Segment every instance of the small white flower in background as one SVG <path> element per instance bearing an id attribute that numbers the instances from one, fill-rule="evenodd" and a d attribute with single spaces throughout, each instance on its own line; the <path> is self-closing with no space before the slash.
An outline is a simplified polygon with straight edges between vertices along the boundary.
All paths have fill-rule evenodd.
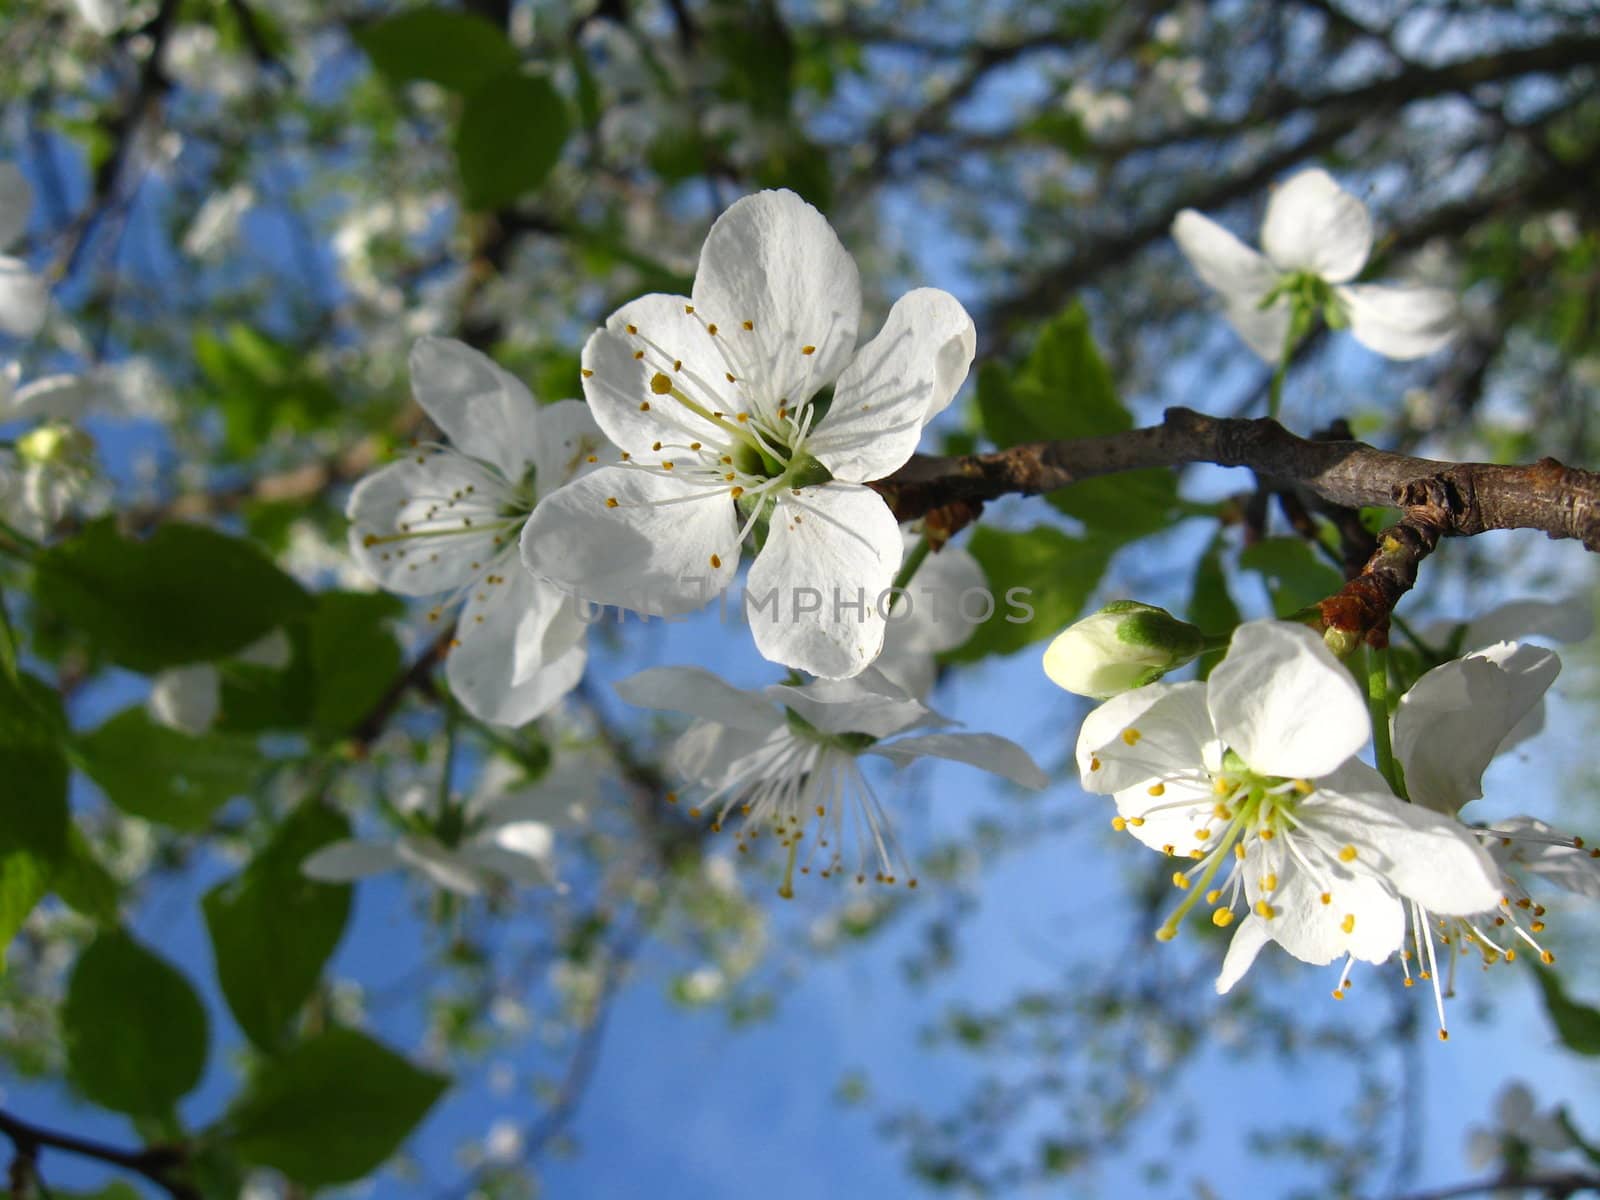
<path id="1" fill-rule="evenodd" d="M 412 787 L 404 793 L 395 807 L 411 829 L 397 838 L 380 841 L 349 839 L 328 844 L 309 856 L 302 865 L 304 875 L 325 882 L 348 882 L 397 869 L 413 870 L 434 885 L 460 895 L 478 895 L 498 877 L 515 884 L 562 888 L 554 860 L 556 836 L 583 825 L 597 788 L 594 770 L 579 760 L 557 761 L 541 779 L 531 784 L 519 784 L 516 769 L 496 758 L 482 771 L 477 792 L 465 801 L 442 806 L 437 788 Z"/>
<path id="2" fill-rule="evenodd" d="M 884 677 L 916 699 L 926 698 L 937 680 L 937 654 L 962 646 L 981 622 L 971 615 L 974 609 L 962 600 L 969 594 L 986 593 L 987 580 L 977 560 L 963 547 L 947 544 L 939 550 L 930 552 L 907 585 L 907 595 L 900 598 L 889 614 L 882 652 L 873 665 Z M 917 534 L 903 533 L 903 550 L 910 554 L 921 540 Z"/>
<path id="3" fill-rule="evenodd" d="M 240 182 L 213 194 L 204 201 L 185 232 L 181 243 L 184 253 L 194 258 L 205 258 L 227 245 L 237 236 L 243 216 L 255 204 L 255 193 L 249 184 Z"/>
<path id="4" fill-rule="evenodd" d="M 1357 341 L 1385 357 L 1404 360 L 1422 357 L 1443 347 L 1456 334 L 1458 319 L 1455 296 L 1447 290 L 1424 286 L 1351 283 L 1365 266 L 1374 241 L 1371 220 L 1365 205 L 1319 168 L 1300 172 L 1274 189 L 1268 202 L 1260 236 L 1264 254 L 1251 249 L 1217 223 L 1189 208 L 1176 217 L 1171 232 L 1200 277 L 1222 296 L 1227 319 L 1259 356 L 1271 364 L 1281 359 L 1295 303 L 1317 301 L 1331 325 L 1347 324 Z"/>
<path id="5" fill-rule="evenodd" d="M 8 522 L 31 537 L 45 539 L 69 513 L 93 514 L 110 504 L 111 492 L 96 463 L 94 438 L 74 423 L 92 406 L 110 394 L 99 373 L 49 376 L 18 387 L 14 367 L 0 371 L 0 426 L 29 423 L 32 427 L 12 437 L 12 444 L 0 453 L 0 506 Z"/>
<path id="6" fill-rule="evenodd" d="M 445 671 L 452 692 L 473 717 L 515 727 L 546 713 L 577 683 L 586 662 L 586 627 L 570 596 L 526 571 L 518 555 L 518 538 L 529 515 L 547 496 L 594 465 L 604 440 L 581 401 L 565 401 L 541 407 L 522 384 L 483 355 L 458 342 L 425 337 L 411 352 L 411 377 L 416 401 L 450 439 L 450 446 L 427 446 L 361 480 L 348 499 L 349 547 L 360 565 L 387 590 L 413 596 L 445 595 L 429 616 L 438 622 L 448 606 L 464 601 Z"/>
<path id="7" fill-rule="evenodd" d="M 48 290 L 44 279 L 35 273 L 20 259 L 0 255 L 0 332 L 27 339 L 38 333 L 44 322 L 48 309 Z M 0 250 L 18 241 L 25 229 L 32 200 L 32 191 L 21 171 L 13 163 L 0 163 Z"/>
<path id="8" fill-rule="evenodd" d="M 937 733 L 903 736 L 917 730 L 949 723 L 870 669 L 849 681 L 818 680 L 804 686 L 774 685 L 759 691 L 738 689 L 709 672 L 689 666 L 648 669 L 615 685 L 628 703 L 698 718 L 675 746 L 670 765 L 697 788 L 690 815 L 713 812 L 715 831 L 737 810 L 744 820 L 736 840 L 740 851 L 762 836 L 772 836 L 788 854 L 780 895 L 792 896 L 795 865 L 808 874 L 815 860 L 823 877 L 852 872 L 844 860 L 843 843 L 849 835 L 858 843 L 854 877 L 864 883 L 868 857 L 876 859 L 875 879 L 892 884 L 908 872 L 887 816 L 863 775 L 857 758 L 872 753 L 901 766 L 925 756 L 973 765 L 1029 788 L 1042 788 L 1048 780 L 1021 745 L 991 734 Z M 817 850 L 800 860 L 801 843 L 813 829 Z"/>
<path id="9" fill-rule="evenodd" d="M 1148 684 L 1196 658 L 1204 650 L 1205 638 L 1200 630 L 1159 608 L 1136 601 L 1116 601 L 1067 628 L 1050 643 L 1043 657 L 1043 669 L 1054 684 L 1070 692 L 1102 700 Z"/>
<path id="10" fill-rule="evenodd" d="M 749 617 L 758 650 L 768 659 L 826 678 L 852 677 L 880 653 L 887 624 L 878 604 L 902 562 L 901 533 L 886 501 L 864 484 L 887 476 L 912 456 L 924 425 L 950 403 L 966 376 L 976 347 L 973 323 L 956 299 L 937 289 L 916 289 L 895 302 L 878 337 L 857 349 L 861 301 L 857 268 L 822 214 L 789 191 L 746 196 L 717 218 L 703 245 L 691 297 L 648 295 L 623 306 L 588 340 L 582 355 L 584 390 L 597 422 L 623 454 L 623 463 L 598 470 L 549 498 L 529 522 L 522 544 L 530 567 L 586 599 L 655 615 L 677 615 L 700 608 L 733 582 L 747 537 L 768 529 L 748 575 Z"/>
<path id="11" fill-rule="evenodd" d="M 1310 629 L 1285 622 L 1259 621 L 1238 627 L 1226 656 L 1205 683 L 1152 684 L 1110 700 L 1087 717 L 1076 753 L 1084 789 L 1114 795 L 1119 813 L 1112 824 L 1171 857 L 1195 860 L 1173 874 L 1174 885 L 1188 893 L 1157 934 L 1170 939 L 1189 910 L 1203 897 L 1219 927 L 1232 924 L 1241 897 L 1249 908 L 1227 953 L 1216 989 L 1224 993 L 1244 974 L 1266 941 L 1276 941 L 1294 957 L 1317 964 L 1347 959 L 1336 995 L 1341 995 L 1354 959 L 1379 963 L 1402 946 L 1406 922 L 1402 896 L 1445 914 L 1476 913 L 1494 907 L 1500 899 L 1498 874 L 1480 844 L 1459 822 L 1397 799 L 1379 774 L 1354 757 L 1371 737 L 1365 701 L 1351 676 Z"/>
<path id="12" fill-rule="evenodd" d="M 1571 1148 L 1574 1144 L 1555 1107 L 1540 1113 L 1530 1089 L 1520 1081 L 1513 1081 L 1502 1088 L 1496 1099 L 1494 1111 L 1495 1125 L 1491 1128 L 1473 1127 L 1467 1133 L 1467 1157 L 1472 1169 L 1479 1171 L 1514 1169 L 1526 1173 L 1536 1150 L 1554 1154 Z M 1524 1195 L 1526 1189 L 1519 1188 L 1505 1194 Z"/>
<path id="13" fill-rule="evenodd" d="M 161 672 L 154 677 L 146 706 L 153 720 L 165 726 L 190 735 L 205 734 L 215 723 L 221 710 L 221 675 L 217 666 L 211 663 L 202 663 Z M 284 631 L 278 628 L 235 655 L 233 661 L 280 670 L 289 665 L 293 647 Z"/>
<path id="14" fill-rule="evenodd" d="M 121 25 L 125 17 L 125 0 L 72 0 L 72 4 L 85 24 L 97 34 L 108 35 L 116 31 Z"/>

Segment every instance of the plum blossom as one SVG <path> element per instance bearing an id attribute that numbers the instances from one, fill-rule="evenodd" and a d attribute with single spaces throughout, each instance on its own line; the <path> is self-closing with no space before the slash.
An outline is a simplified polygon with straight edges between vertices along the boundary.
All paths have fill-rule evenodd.
<path id="1" fill-rule="evenodd" d="M 1112 602 L 1090 616 L 1074 623 L 1052 640 L 1043 657 L 1043 669 L 1052 682 L 1070 692 L 1102 700 L 1150 683 L 1196 658 L 1206 647 L 1202 631 L 1157 607 L 1130 600 Z"/>
<path id="2" fill-rule="evenodd" d="M 916 289 L 895 302 L 879 335 L 857 350 L 861 297 L 856 266 L 821 213 L 789 191 L 746 196 L 720 215 L 706 237 L 690 297 L 654 294 L 626 304 L 589 338 L 582 355 L 583 388 L 596 421 L 622 452 L 622 459 L 575 482 L 541 504 L 523 535 L 524 556 L 531 568 L 587 599 L 658 616 L 694 611 L 733 582 L 747 538 L 759 544 L 748 578 L 749 616 L 757 647 L 766 658 L 826 678 L 852 677 L 875 659 L 884 644 L 886 602 L 879 606 L 902 561 L 901 533 L 887 503 L 865 484 L 889 475 L 912 455 L 925 423 L 949 404 L 965 378 L 976 347 L 973 323 L 956 299 L 936 289 Z"/>
<path id="3" fill-rule="evenodd" d="M 221 673 L 214 663 L 198 663 L 161 672 L 154 677 L 146 705 L 152 719 L 165 726 L 190 735 L 200 735 L 210 730 L 221 714 Z M 292 647 L 285 632 L 278 628 L 236 654 L 233 661 L 278 670 L 288 666 L 292 656 Z"/>
<path id="4" fill-rule="evenodd" d="M 524 522 L 543 499 L 594 465 L 603 439 L 582 402 L 572 400 L 541 407 L 518 380 L 469 347 L 447 339 L 423 338 L 413 348 L 410 373 L 417 402 L 450 439 L 451 446 L 427 446 L 361 480 L 348 499 L 349 545 L 359 564 L 386 590 L 414 596 L 445 595 L 429 615 L 437 622 L 448 605 L 464 601 L 445 671 L 452 691 L 473 717 L 515 727 L 544 714 L 575 685 L 586 664 L 586 627 L 569 596 L 525 570 L 516 550 Z"/>
<path id="5" fill-rule="evenodd" d="M 823 877 L 849 872 L 864 883 L 869 856 L 876 860 L 875 880 L 892 884 L 908 872 L 888 817 L 858 765 L 861 754 L 878 755 L 900 766 L 926 756 L 971 764 L 1029 788 L 1042 788 L 1048 780 L 1021 745 L 987 733 L 913 732 L 948 725 L 947 721 L 870 668 L 848 681 L 817 680 L 803 686 L 773 685 L 759 691 L 737 689 L 709 671 L 691 667 L 665 667 L 646 670 L 616 684 L 619 695 L 634 705 L 683 713 L 696 719 L 672 752 L 672 769 L 694 785 L 697 795 L 689 814 L 712 813 L 714 832 L 737 810 L 744 819 L 736 840 L 740 850 L 768 834 L 788 853 L 779 894 L 792 897 L 794 870 L 808 875 L 816 862 Z M 844 863 L 843 842 L 852 835 L 858 845 L 854 872 Z M 814 829 L 816 851 L 801 859 L 801 843 Z"/>
<path id="6" fill-rule="evenodd" d="M 1172 228 L 1174 238 L 1201 278 L 1222 296 L 1226 316 L 1239 335 L 1269 364 L 1282 358 L 1297 303 L 1322 310 L 1332 326 L 1347 324 L 1358 341 L 1383 356 L 1403 360 L 1423 357 L 1443 347 L 1457 332 L 1455 296 L 1447 290 L 1425 286 L 1351 283 L 1366 265 L 1373 243 L 1372 221 L 1364 204 L 1321 169 L 1302 170 L 1276 188 L 1269 199 L 1261 231 L 1262 254 L 1249 247 L 1211 219 L 1189 208 L 1179 213 Z"/>
<path id="7" fill-rule="evenodd" d="M 595 787 L 593 770 L 578 758 L 558 762 L 545 777 L 530 785 L 518 782 L 514 767 L 496 758 L 484 770 L 477 793 L 463 801 L 443 802 L 438 790 L 419 786 L 407 788 L 393 808 L 405 831 L 398 838 L 385 840 L 344 839 L 319 848 L 302 863 L 303 874 L 323 882 L 348 882 L 397 869 L 413 871 L 435 886 L 460 895 L 480 894 L 498 877 L 520 885 L 561 887 L 554 859 L 556 835 L 582 827 Z"/>
<path id="8" fill-rule="evenodd" d="M 43 325 L 48 309 L 47 283 L 20 259 L 0 255 L 0 332 L 22 338 L 33 337 Z M 0 163 L 0 249 L 12 245 L 24 233 L 32 200 L 32 190 L 21 172 L 13 163 Z"/>
<path id="9" fill-rule="evenodd" d="M 1467 1137 L 1467 1158 L 1473 1169 L 1481 1171 L 1497 1170 L 1515 1173 L 1529 1169 L 1536 1152 L 1554 1154 L 1573 1148 L 1574 1142 L 1562 1120 L 1559 1107 L 1538 1112 L 1533 1092 L 1521 1081 L 1512 1081 L 1502 1088 L 1495 1101 L 1493 1128 L 1476 1127 L 1469 1129 Z M 1524 1195 L 1528 1189 L 1519 1187 L 1494 1191 L 1495 1198 Z"/>
<path id="10" fill-rule="evenodd" d="M 889 613 L 882 652 L 872 666 L 886 678 L 915 699 L 924 699 L 933 689 L 938 673 L 937 655 L 966 643 L 979 623 L 972 607 L 962 601 L 967 594 L 984 592 L 987 580 L 975 556 L 960 546 L 949 544 L 928 554 L 906 587 L 907 593 Z M 921 539 L 907 530 L 903 535 L 903 549 L 909 556 Z"/>
<path id="11" fill-rule="evenodd" d="M 1285 622 L 1258 621 L 1237 628 L 1226 656 L 1205 683 L 1153 684 L 1111 699 L 1088 717 L 1079 736 L 1077 758 L 1084 789 L 1113 795 L 1119 812 L 1112 824 L 1171 857 L 1194 860 L 1172 876 L 1186 896 L 1157 933 L 1164 940 L 1173 937 L 1183 917 L 1203 897 L 1219 927 L 1233 924 L 1240 899 L 1248 906 L 1224 961 L 1216 989 L 1229 991 L 1269 940 L 1314 965 L 1346 958 L 1339 996 L 1354 960 L 1381 962 L 1403 945 L 1406 899 L 1443 914 L 1471 914 L 1493 908 L 1500 899 L 1498 876 L 1486 852 L 1457 821 L 1397 799 L 1379 773 L 1354 757 L 1371 737 L 1364 697 L 1347 671 L 1309 628 Z"/>

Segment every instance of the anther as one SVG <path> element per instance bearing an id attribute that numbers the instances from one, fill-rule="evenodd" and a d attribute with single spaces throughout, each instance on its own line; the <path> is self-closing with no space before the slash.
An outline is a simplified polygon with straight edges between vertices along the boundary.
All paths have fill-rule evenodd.
<path id="1" fill-rule="evenodd" d="M 663 373 L 657 372 L 650 381 L 650 388 L 653 393 L 659 395 L 669 394 L 673 386 L 670 377 Z"/>
<path id="2" fill-rule="evenodd" d="M 813 345 L 803 345 L 800 352 L 804 355 L 809 356 L 815 353 L 816 347 Z"/>

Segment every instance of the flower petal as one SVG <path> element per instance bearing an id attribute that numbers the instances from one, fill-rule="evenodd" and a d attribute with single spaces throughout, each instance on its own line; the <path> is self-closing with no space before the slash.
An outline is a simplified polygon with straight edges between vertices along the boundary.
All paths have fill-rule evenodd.
<path id="1" fill-rule="evenodd" d="M 1261 949 L 1270 941 L 1263 921 L 1252 915 L 1245 918 L 1239 925 L 1229 944 L 1215 987 L 1217 994 L 1226 994 L 1244 975 L 1253 964 Z"/>
<path id="2" fill-rule="evenodd" d="M 735 413 L 745 407 L 738 388 L 725 380 L 731 369 L 726 347 L 718 342 L 729 334 L 710 335 L 708 323 L 685 297 L 656 293 L 641 297 L 617 309 L 589 338 L 582 353 L 583 391 L 596 422 L 614 444 L 640 462 L 656 462 L 675 453 L 651 449 L 657 442 L 670 446 L 696 441 L 718 446 L 728 441 L 726 432 L 694 411 Z M 683 397 L 652 391 L 652 379 L 663 374 Z"/>
<path id="3" fill-rule="evenodd" d="M 1321 852 L 1317 845 L 1292 833 L 1269 840 L 1250 839 L 1242 868 L 1247 898 L 1257 914 L 1273 913 L 1266 921 L 1266 934 L 1299 960 L 1320 965 L 1351 955 L 1365 962 L 1382 962 L 1402 947 L 1406 930 L 1405 907 L 1386 879 L 1348 866 L 1335 857 Z M 1297 843 L 1293 852 L 1288 845 L 1291 839 Z M 1305 868 L 1308 861 L 1316 870 Z"/>
<path id="4" fill-rule="evenodd" d="M 1502 641 L 1514 641 L 1529 637 L 1540 637 L 1568 644 L 1583 641 L 1595 630 L 1591 599 L 1579 594 L 1557 600 L 1527 599 L 1512 601 L 1499 606 L 1468 623 L 1462 637 L 1461 647 L 1465 651 L 1472 651 Z M 1447 637 L 1454 623 L 1445 622 L 1429 626 L 1426 634 L 1430 639 Z"/>
<path id="5" fill-rule="evenodd" d="M 562 616 L 579 602 L 548 582 L 536 579 L 515 560 L 499 573 L 475 585 L 459 618 L 457 644 L 446 657 L 446 676 L 453 694 L 476 719 L 515 728 L 547 713 L 577 684 L 586 663 L 585 626 Z M 563 636 L 552 641 L 548 635 L 559 622 Z"/>
<path id="6" fill-rule="evenodd" d="M 530 450 L 530 462 L 535 471 L 536 495 L 541 499 L 580 475 L 595 469 L 600 459 L 610 459 L 614 451 L 585 402 L 576 400 L 563 400 L 539 408 L 534 415 L 534 433 Z"/>
<path id="7" fill-rule="evenodd" d="M 703 245 L 693 289 L 694 305 L 706 319 L 731 332 L 729 343 L 737 364 L 729 369 L 763 389 L 765 402 L 803 402 L 837 379 L 855 352 L 861 304 L 858 269 L 824 216 L 792 191 L 763 191 L 735 202 L 715 221 Z"/>
<path id="8" fill-rule="evenodd" d="M 1110 699 L 1091 712 L 1080 729 L 1076 752 L 1082 787 L 1089 791 L 1104 794 L 1202 771 L 1217 742 L 1206 703 L 1206 685 L 1197 681 L 1177 684 L 1152 684 Z"/>
<path id="9" fill-rule="evenodd" d="M 419 872 L 435 885 L 460 895 L 475 895 L 483 889 L 482 872 L 473 864 L 431 838 L 416 836 L 407 836 L 396 843 L 395 852 L 401 861 Z"/>
<path id="10" fill-rule="evenodd" d="M 342 840 L 323 846 L 304 859 L 301 865 L 301 873 L 311 879 L 329 883 L 344 883 L 398 868 L 402 865 L 402 860 L 393 844 L 368 842 L 353 840 Z"/>
<path id="11" fill-rule="evenodd" d="M 517 536 L 495 508 L 485 486 L 485 469 L 452 450 L 413 455 L 369 474 L 353 488 L 346 507 L 349 550 L 363 570 L 387 590 L 406 595 L 425 596 L 465 587 L 488 570 Z"/>
<path id="12" fill-rule="evenodd" d="M 602 468 L 563 487 L 539 503 L 523 532 L 520 549 L 527 569 L 583 599 L 652 615 L 678 615 L 698 609 L 729 585 L 737 570 L 740 555 L 735 506 L 725 491 L 703 489 L 648 470 L 619 466 Z"/>
<path id="13" fill-rule="evenodd" d="M 1459 331 L 1460 319 L 1456 296 L 1446 289 L 1408 285 L 1354 284 L 1336 289 L 1336 295 L 1349 321 L 1351 333 L 1362 344 L 1377 353 L 1394 360 L 1411 360 L 1431 354 L 1447 345 Z"/>
<path id="14" fill-rule="evenodd" d="M 1265 212 L 1261 237 L 1263 251 L 1281 272 L 1309 272 L 1332 284 L 1345 283 L 1360 273 L 1369 255 L 1373 238 L 1370 214 L 1362 201 L 1344 189 L 1325 171 L 1315 167 L 1297 174 L 1274 189 Z"/>
<path id="15" fill-rule="evenodd" d="M 92 373 L 87 375 L 58 374 L 36 379 L 15 390 L 12 406 L 3 415 L 4 420 L 47 420 L 76 421 L 93 405 L 110 398 L 110 390 L 101 378 Z"/>
<path id="16" fill-rule="evenodd" d="M 899 525 L 880 495 L 861 485 L 833 482 L 782 492 L 772 515 L 768 540 L 749 571 L 746 608 L 757 648 L 768 659 L 821 677 L 837 679 L 856 675 L 876 658 L 882 647 L 886 624 L 879 603 L 892 583 L 902 557 Z"/>
<path id="17" fill-rule="evenodd" d="M 151 716 L 160 724 L 191 735 L 206 733 L 215 722 L 220 710 L 221 679 L 216 667 L 207 662 L 162 672 L 154 678 L 147 703 Z"/>
<path id="18" fill-rule="evenodd" d="M 1265 309 L 1254 303 L 1242 302 L 1225 304 L 1224 313 L 1226 318 L 1246 344 L 1266 363 L 1277 364 L 1281 358 L 1291 319 L 1291 309 L 1287 300 L 1279 299 Z"/>
<path id="19" fill-rule="evenodd" d="M 42 277 L 33 273 L 24 262 L 18 259 L 0 256 L 0 331 L 21 338 L 30 338 L 39 332 L 47 316 L 49 301 L 48 287 Z"/>
<path id="20" fill-rule="evenodd" d="M 1172 226 L 1173 237 L 1200 277 L 1232 307 L 1236 305 L 1247 310 L 1257 310 L 1261 301 L 1278 285 L 1281 273 L 1266 257 L 1246 245 L 1215 221 L 1192 209 L 1185 209 L 1179 213 Z M 1276 357 L 1282 341 L 1281 335 L 1270 353 Z"/>
<path id="21" fill-rule="evenodd" d="M 1572 846 L 1570 837 L 1554 829 L 1544 822 L 1530 817 L 1519 817 L 1497 822 L 1482 833 L 1490 838 L 1486 849 L 1498 864 L 1516 869 L 1508 872 L 1521 877 L 1531 873 L 1568 891 L 1594 899 L 1600 899 L 1600 858 L 1595 857 L 1595 851 L 1587 846 Z"/>
<path id="22" fill-rule="evenodd" d="M 546 825 L 531 821 L 518 821 L 498 825 L 478 835 L 459 851 L 460 860 L 469 866 L 498 874 L 516 883 L 535 886 L 547 886 L 557 882 L 553 861 L 555 846 L 552 830 Z"/>
<path id="23" fill-rule="evenodd" d="M 910 696 L 923 699 L 932 690 L 938 673 L 934 655 L 965 643 L 980 622 L 960 601 L 968 592 L 982 592 L 988 583 L 978 560 L 962 547 L 949 544 L 929 554 L 910 582 L 906 596 L 900 599 L 888 616 L 883 650 L 873 666 Z M 919 539 L 903 532 L 903 550 L 908 554 Z"/>
<path id="24" fill-rule="evenodd" d="M 815 728 L 826 734 L 859 733 L 880 738 L 919 726 L 946 723 L 920 702 L 910 698 L 891 685 L 873 668 L 867 668 L 860 677 L 842 680 L 820 679 L 802 687 L 774 685 L 764 689 L 768 698 L 791 709 Z M 868 686 L 864 676 L 876 676 L 870 682 L 880 686 Z"/>
<path id="25" fill-rule="evenodd" d="M 25 231 L 32 204 L 32 189 L 23 173 L 13 162 L 0 162 L 0 248 L 10 247 Z"/>
<path id="26" fill-rule="evenodd" d="M 773 723 L 763 731 L 738 728 L 709 720 L 697 721 L 673 744 L 668 756 L 668 766 L 675 776 L 703 785 L 712 790 L 720 788 L 742 769 L 740 760 L 758 751 L 771 740 L 794 736 L 784 726 L 784 718 L 771 708 L 756 710 L 767 715 Z"/>
<path id="27" fill-rule="evenodd" d="M 410 375 L 414 398 L 459 452 L 492 464 L 513 484 L 520 482 L 535 452 L 535 415 L 539 406 L 523 383 L 476 350 L 454 339 L 423 337 L 414 344 L 410 357 Z"/>
<path id="28" fill-rule="evenodd" d="M 926 422 L 947 407 L 966 378 L 976 349 L 975 326 L 963 307 L 950 294 L 930 287 L 906 293 L 892 308 L 881 332 L 861 349 L 839 377 L 830 409 L 806 439 L 806 448 L 837 478 L 858 483 L 884 478 L 906 462 L 914 452 Z"/>
<path id="29" fill-rule="evenodd" d="M 1411 800 L 1440 812 L 1454 814 L 1467 802 L 1482 796 L 1481 777 L 1491 760 L 1536 706 L 1561 669 L 1556 653 L 1533 645 L 1501 643 L 1474 654 L 1446 663 L 1424 674 L 1402 698 L 1394 716 L 1394 751 L 1402 767 Z"/>
<path id="30" fill-rule="evenodd" d="M 1048 785 L 1049 779 L 1024 748 L 1011 740 L 989 733 L 936 733 L 902 738 L 870 747 L 865 753 L 880 755 L 902 767 L 920 757 L 931 756 L 968 764 L 1000 776 L 1024 787 L 1037 790 Z"/>
<path id="31" fill-rule="evenodd" d="M 763 693 L 736 688 L 712 672 L 696 667 L 679 666 L 649 668 L 616 683 L 614 689 L 628 703 L 641 707 L 681 713 L 732 728 L 765 735 L 782 724 L 782 717 Z"/>
<path id="32" fill-rule="evenodd" d="M 1219 737 L 1259 774 L 1312 778 L 1328 773 L 1359 751 L 1371 734 L 1366 704 L 1358 685 L 1317 635 L 1305 626 L 1279 621 L 1255 621 L 1240 626 L 1234 633 L 1227 655 L 1209 677 L 1207 703 Z"/>
<path id="33" fill-rule="evenodd" d="M 1440 915 L 1467 915 L 1495 908 L 1502 894 L 1499 873 L 1475 836 L 1457 820 L 1375 791 L 1346 794 L 1321 786 L 1297 809 L 1297 817 L 1336 846 L 1354 846 L 1362 866 L 1381 875 L 1399 894 Z"/>

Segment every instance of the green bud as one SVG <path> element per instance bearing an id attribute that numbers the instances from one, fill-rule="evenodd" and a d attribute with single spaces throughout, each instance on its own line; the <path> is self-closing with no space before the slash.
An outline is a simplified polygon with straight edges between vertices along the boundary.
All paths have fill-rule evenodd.
<path id="1" fill-rule="evenodd" d="M 1116 601 L 1069 627 L 1055 638 L 1045 652 L 1043 663 L 1048 678 L 1066 690 L 1104 700 L 1154 681 L 1197 657 L 1206 648 L 1203 632 L 1162 609 L 1135 601 Z"/>

